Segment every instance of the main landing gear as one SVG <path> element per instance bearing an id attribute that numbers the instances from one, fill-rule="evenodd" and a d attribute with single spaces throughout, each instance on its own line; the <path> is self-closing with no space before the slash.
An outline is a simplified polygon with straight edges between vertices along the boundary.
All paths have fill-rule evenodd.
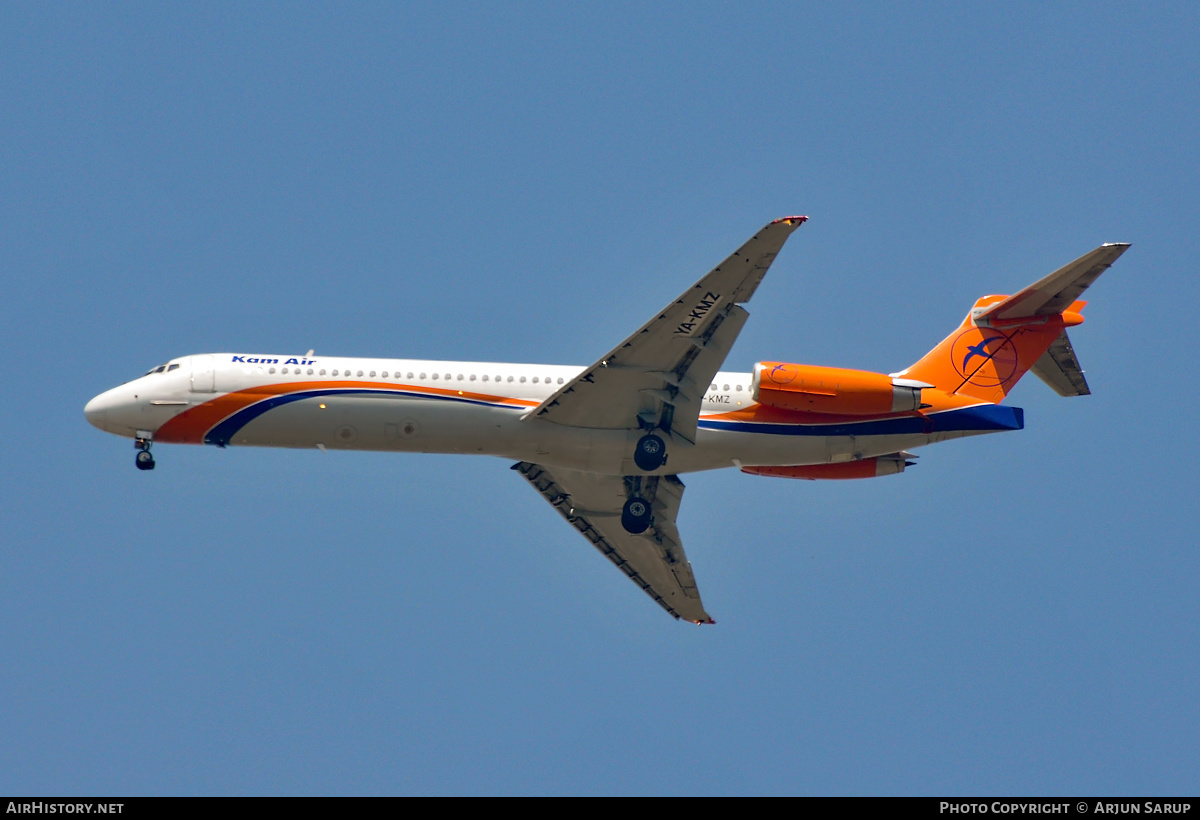
<path id="1" fill-rule="evenodd" d="M 628 533 L 636 535 L 644 533 L 653 523 L 653 505 L 660 479 L 656 476 L 624 476 L 626 500 L 623 506 L 621 516 L 621 524 Z"/>
<path id="2" fill-rule="evenodd" d="M 653 433 L 649 433 L 638 440 L 635 450 L 634 461 L 638 468 L 647 472 L 653 472 L 663 465 L 666 461 L 667 456 L 665 443 L 661 437 Z"/>
<path id="3" fill-rule="evenodd" d="M 150 451 L 152 439 L 139 437 L 135 441 L 135 447 L 138 451 L 135 458 L 135 465 L 140 470 L 153 470 L 156 463 Z"/>
<path id="4" fill-rule="evenodd" d="M 628 532 L 635 535 L 644 533 L 653 522 L 652 503 L 659 481 L 658 476 L 625 476 L 627 500 L 622 508 L 621 521 L 623 528 Z M 635 444 L 634 461 L 637 467 L 644 472 L 652 473 L 664 465 L 667 459 L 666 445 L 662 437 L 652 432 L 647 432 Z"/>
<path id="5" fill-rule="evenodd" d="M 625 530 L 632 534 L 641 534 L 647 530 L 652 520 L 651 502 L 637 495 L 629 497 L 622 510 L 621 523 Z"/>

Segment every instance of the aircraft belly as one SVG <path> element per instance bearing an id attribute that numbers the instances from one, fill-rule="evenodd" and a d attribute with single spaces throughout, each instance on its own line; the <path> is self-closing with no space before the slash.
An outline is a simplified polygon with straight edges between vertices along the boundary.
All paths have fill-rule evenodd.
<path id="1" fill-rule="evenodd" d="M 293 402 L 274 408 L 249 422 L 230 438 L 230 445 L 312 448 L 319 445 L 329 449 L 504 455 L 510 447 L 511 430 L 521 410 L 470 403 L 405 397 L 324 396 Z"/>

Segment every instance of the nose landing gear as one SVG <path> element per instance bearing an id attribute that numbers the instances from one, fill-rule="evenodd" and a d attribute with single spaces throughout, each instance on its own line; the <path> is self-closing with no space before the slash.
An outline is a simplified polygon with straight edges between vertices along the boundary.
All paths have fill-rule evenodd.
<path id="1" fill-rule="evenodd" d="M 144 438 L 140 437 L 135 440 L 135 447 L 138 451 L 135 458 L 135 465 L 140 470 L 153 470 L 156 463 L 150 451 L 152 441 L 149 437 Z"/>

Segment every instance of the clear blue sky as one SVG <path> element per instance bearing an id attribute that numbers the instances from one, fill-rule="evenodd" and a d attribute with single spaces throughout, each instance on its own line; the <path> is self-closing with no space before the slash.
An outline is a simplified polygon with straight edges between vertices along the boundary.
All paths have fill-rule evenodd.
<path id="1" fill-rule="evenodd" d="M 832 793 L 1195 794 L 1200 770 L 1200 627 L 1195 350 L 1200 169 L 1200 6 L 1087 3 L 971 4 L 480 4 L 5 4 L 0 7 L 0 261 L 9 385 L 0 408 L 7 478 L 0 502 L 0 793 Z M 1089 293 L 1088 322 L 1072 334 L 1095 395 L 1063 400 L 1032 378 L 1012 393 L 1028 429 L 924 449 L 917 469 L 877 481 L 814 483 L 754 478 L 731 471 L 689 476 L 680 528 L 715 628 L 674 623 L 578 536 L 500 460 L 161 446 L 155 473 L 136 472 L 129 443 L 90 428 L 80 412 L 88 398 L 175 355 L 230 350 L 588 364 L 775 216 L 810 214 L 759 290 L 728 368 L 781 359 L 889 371 L 910 364 L 947 333 L 979 295 L 1017 289 L 1105 241 L 1134 245 Z"/>

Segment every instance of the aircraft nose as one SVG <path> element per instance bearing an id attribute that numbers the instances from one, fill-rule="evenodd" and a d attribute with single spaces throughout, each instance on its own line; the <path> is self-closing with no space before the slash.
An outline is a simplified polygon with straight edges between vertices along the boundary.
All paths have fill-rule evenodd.
<path id="1" fill-rule="evenodd" d="M 112 403 L 111 391 L 93 397 L 84 407 L 84 415 L 88 422 L 99 429 L 107 431 L 108 416 Z"/>

